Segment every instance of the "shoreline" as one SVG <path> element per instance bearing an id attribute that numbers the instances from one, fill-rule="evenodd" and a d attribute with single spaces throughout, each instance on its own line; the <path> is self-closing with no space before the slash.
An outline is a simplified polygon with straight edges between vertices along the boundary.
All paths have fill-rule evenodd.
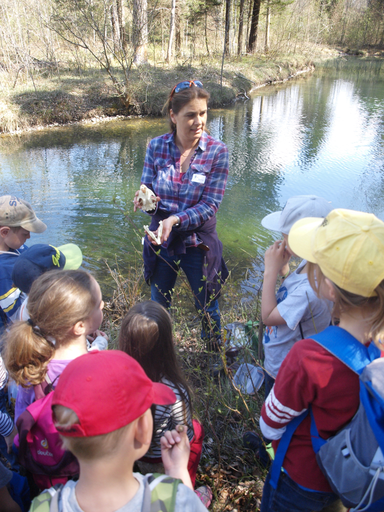
<path id="1" fill-rule="evenodd" d="M 220 108 L 249 99 L 248 95 L 268 86 L 283 84 L 291 80 L 306 76 L 316 70 L 315 61 L 319 62 L 337 58 L 340 54 L 338 50 L 322 49 L 320 53 L 314 54 L 312 59 L 305 55 L 284 57 L 272 59 L 265 56 L 236 58 L 227 63 L 222 78 L 219 65 L 167 69 L 159 69 L 148 65 L 151 81 L 147 84 L 140 75 L 140 70 L 133 70 L 131 75 L 132 101 L 128 108 L 123 106 L 112 85 L 100 70 L 89 70 L 80 77 L 69 71 L 63 71 L 61 77 L 44 78 L 32 88 L 26 84 L 21 84 L 17 90 L 8 91 L 3 97 L 0 107 L 0 137 L 20 135 L 52 128 L 86 124 L 93 124 L 121 119 L 133 119 L 151 116 L 159 117 L 172 84 L 177 83 L 181 78 L 188 79 L 199 77 L 211 94 L 210 108 Z"/>
<path id="2" fill-rule="evenodd" d="M 115 120 L 124 119 L 124 120 L 145 118 L 151 116 L 158 117 L 162 116 L 160 110 L 157 114 L 130 114 L 126 115 L 122 114 L 113 115 L 103 114 L 99 116 L 81 119 L 77 121 L 73 121 L 61 123 L 58 122 L 49 124 L 28 127 L 23 129 L 7 132 L 0 132 L 0 137 L 19 135 L 38 131 L 42 131 L 51 128 L 101 123 L 111 122 Z M 261 84 L 256 85 L 251 89 L 245 92 L 239 92 L 236 94 L 234 89 L 233 91 L 236 95 L 229 101 L 223 101 L 221 104 L 216 102 L 214 108 L 221 108 L 226 107 L 238 101 L 245 101 L 249 99 L 248 95 L 253 93 L 262 88 L 282 84 L 299 77 L 304 74 L 313 73 L 316 69 L 314 65 L 312 64 L 290 75 L 286 78 L 273 80 L 268 80 Z M 0 131 L 1 129 L 1 120 L 0 122 Z"/>

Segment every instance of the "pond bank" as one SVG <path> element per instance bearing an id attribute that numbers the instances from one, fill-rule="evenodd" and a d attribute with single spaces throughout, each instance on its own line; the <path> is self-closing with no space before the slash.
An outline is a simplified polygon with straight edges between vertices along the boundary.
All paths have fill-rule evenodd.
<path id="1" fill-rule="evenodd" d="M 337 57 L 339 51 L 322 48 L 306 54 L 273 57 L 265 55 L 234 57 L 225 62 L 222 78 L 220 61 L 212 62 L 203 62 L 198 66 L 176 66 L 168 69 L 158 68 L 149 64 L 131 70 L 130 77 L 131 104 L 128 108 L 123 106 L 113 87 L 112 83 L 99 69 L 89 69 L 78 72 L 66 69 L 58 69 L 55 75 L 34 77 L 33 83 L 7 84 L 3 75 L 0 80 L 4 92 L 0 104 L 0 135 L 15 134 L 55 126 L 86 122 L 98 122 L 112 119 L 151 115 L 159 117 L 170 89 L 175 83 L 184 79 L 199 78 L 211 94 L 210 106 L 215 109 L 246 98 L 249 93 L 261 87 L 282 83 L 295 77 L 305 75 L 314 71 L 316 62 Z"/>

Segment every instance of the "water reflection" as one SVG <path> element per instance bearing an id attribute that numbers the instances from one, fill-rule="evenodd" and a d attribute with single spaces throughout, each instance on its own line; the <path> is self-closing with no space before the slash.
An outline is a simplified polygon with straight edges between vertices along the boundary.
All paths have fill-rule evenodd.
<path id="1" fill-rule="evenodd" d="M 317 71 L 313 76 L 282 86 L 265 89 L 246 103 L 209 113 L 209 128 L 212 135 L 223 140 L 230 149 L 230 172 L 226 194 L 218 215 L 218 230 L 225 247 L 224 255 L 235 274 L 245 287 L 254 284 L 258 287 L 262 256 L 274 236 L 261 227 L 260 220 L 267 213 L 280 209 L 291 195 L 313 193 L 328 198 L 335 207 L 353 208 L 373 212 L 384 220 L 383 141 L 384 88 L 382 62 L 338 60 Z M 113 265 L 116 256 L 122 269 L 140 253 L 142 226 L 147 218 L 142 214 L 133 214 L 132 198 L 139 184 L 147 144 L 150 139 L 167 130 L 167 122 L 161 118 L 118 121 L 97 125 L 50 129 L 21 137 L 0 137 L 0 181 L 2 194 L 13 193 L 29 200 L 49 228 L 43 235 L 33 235 L 30 243 L 47 242 L 57 244 L 73 241 L 82 247 L 85 257 L 85 266 L 96 271 L 101 282 L 108 282 L 104 258 Z"/>

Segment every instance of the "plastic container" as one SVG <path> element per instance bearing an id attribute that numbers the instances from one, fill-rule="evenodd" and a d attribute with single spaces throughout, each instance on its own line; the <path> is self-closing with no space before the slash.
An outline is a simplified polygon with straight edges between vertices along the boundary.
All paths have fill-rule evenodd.
<path id="1" fill-rule="evenodd" d="M 224 327 L 224 341 L 227 346 L 236 347 L 250 347 L 251 343 L 249 338 L 246 333 L 245 324 L 241 322 L 236 322 L 228 324 Z"/>
<path id="2" fill-rule="evenodd" d="M 247 363 L 242 363 L 239 367 L 235 375 L 233 380 L 235 385 L 239 388 L 242 393 L 249 394 L 255 394 L 260 388 L 264 381 L 264 373 L 262 369 L 251 364 Z"/>

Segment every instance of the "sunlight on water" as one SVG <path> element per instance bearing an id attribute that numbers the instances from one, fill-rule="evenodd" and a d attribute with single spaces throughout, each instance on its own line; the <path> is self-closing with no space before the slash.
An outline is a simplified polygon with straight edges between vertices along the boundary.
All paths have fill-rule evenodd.
<path id="1" fill-rule="evenodd" d="M 336 62 L 312 76 L 283 86 L 266 88 L 246 103 L 209 113 L 209 128 L 212 135 L 223 140 L 228 146 L 230 153 L 230 171 L 226 193 L 218 215 L 218 231 L 224 246 L 224 255 L 236 278 L 243 282 L 244 289 L 259 288 L 259 274 L 265 249 L 277 235 L 268 232 L 259 224 L 262 217 L 273 211 L 280 210 L 290 196 L 298 194 L 318 194 L 330 200 L 334 206 L 373 212 L 384 220 L 383 145 L 384 85 L 380 62 Z M 2 194 L 15 194 L 31 202 L 40 218 L 49 226 L 43 235 L 32 235 L 30 244 L 42 242 L 58 245 L 74 241 L 83 249 L 86 268 L 92 269 L 104 284 L 109 282 L 104 259 L 114 266 L 115 257 L 122 269 L 135 262 L 140 265 L 142 226 L 147 220 L 144 214 L 133 213 L 132 198 L 139 185 L 147 143 L 150 139 L 168 130 L 165 119 L 141 119 L 50 129 L 21 136 L 0 138 L 0 181 Z"/>

